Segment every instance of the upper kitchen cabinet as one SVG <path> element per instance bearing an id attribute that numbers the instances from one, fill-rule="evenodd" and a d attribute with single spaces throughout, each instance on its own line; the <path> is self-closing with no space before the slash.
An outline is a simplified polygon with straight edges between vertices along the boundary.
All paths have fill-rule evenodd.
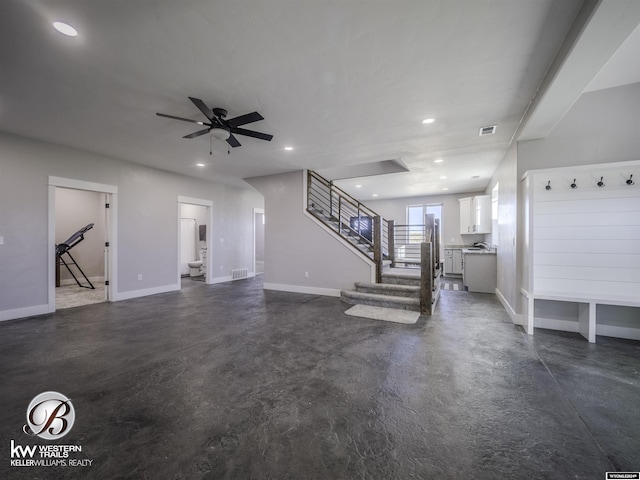
<path id="1" fill-rule="evenodd" d="M 468 197 L 459 199 L 460 205 L 460 234 L 482 234 L 491 233 L 491 195 L 478 195 L 480 196 Z"/>

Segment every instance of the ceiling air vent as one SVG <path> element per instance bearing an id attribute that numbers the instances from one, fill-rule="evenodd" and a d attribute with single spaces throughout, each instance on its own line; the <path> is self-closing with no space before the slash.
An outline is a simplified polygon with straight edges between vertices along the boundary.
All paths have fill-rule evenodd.
<path id="1" fill-rule="evenodd" d="M 479 135 L 480 136 L 492 135 L 495 133 L 496 129 L 496 125 L 492 125 L 494 126 L 488 126 L 480 128 Z"/>

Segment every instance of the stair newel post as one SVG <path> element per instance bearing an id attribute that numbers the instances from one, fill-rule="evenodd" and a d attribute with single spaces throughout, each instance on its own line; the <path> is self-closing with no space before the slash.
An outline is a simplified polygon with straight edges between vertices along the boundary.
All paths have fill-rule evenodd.
<path id="1" fill-rule="evenodd" d="M 382 253 L 382 221 L 381 217 L 377 215 L 373 217 L 373 244 L 374 262 L 376 266 L 376 283 L 382 283 L 383 256 Z"/>
<path id="2" fill-rule="evenodd" d="M 433 275 L 432 270 L 433 268 L 432 243 L 428 242 L 423 242 L 421 245 L 421 280 L 420 303 L 420 308 L 421 314 L 428 315 L 432 315 L 432 303 L 433 281 Z"/>
<path id="3" fill-rule="evenodd" d="M 395 267 L 395 220 L 387 220 L 388 228 L 388 254 L 391 261 L 391 267 Z"/>

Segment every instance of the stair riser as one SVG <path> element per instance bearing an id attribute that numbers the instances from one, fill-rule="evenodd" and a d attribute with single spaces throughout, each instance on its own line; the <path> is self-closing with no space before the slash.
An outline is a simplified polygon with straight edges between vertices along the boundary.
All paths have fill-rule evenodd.
<path id="1" fill-rule="evenodd" d="M 383 275 L 382 278 L 382 282 L 387 284 L 402 285 L 417 286 L 421 286 L 421 282 L 419 277 L 409 279 L 407 278 L 400 278 L 395 276 L 391 276 Z"/>
<path id="2" fill-rule="evenodd" d="M 420 292 L 395 290 L 388 290 L 379 284 L 377 285 L 369 286 L 356 286 L 356 291 L 366 293 L 371 293 L 375 294 L 384 295 L 399 296 L 409 298 L 420 298 Z"/>

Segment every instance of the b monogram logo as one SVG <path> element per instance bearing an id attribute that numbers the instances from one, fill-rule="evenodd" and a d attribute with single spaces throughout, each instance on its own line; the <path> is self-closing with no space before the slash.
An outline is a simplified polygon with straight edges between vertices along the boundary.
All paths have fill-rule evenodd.
<path id="1" fill-rule="evenodd" d="M 33 398 L 27 409 L 27 423 L 23 428 L 24 433 L 31 435 L 36 435 L 41 438 L 48 440 L 55 440 L 60 438 L 67 434 L 71 429 L 75 420 L 75 411 L 71 402 L 67 397 L 57 392 L 49 391 L 40 394 Z"/>

